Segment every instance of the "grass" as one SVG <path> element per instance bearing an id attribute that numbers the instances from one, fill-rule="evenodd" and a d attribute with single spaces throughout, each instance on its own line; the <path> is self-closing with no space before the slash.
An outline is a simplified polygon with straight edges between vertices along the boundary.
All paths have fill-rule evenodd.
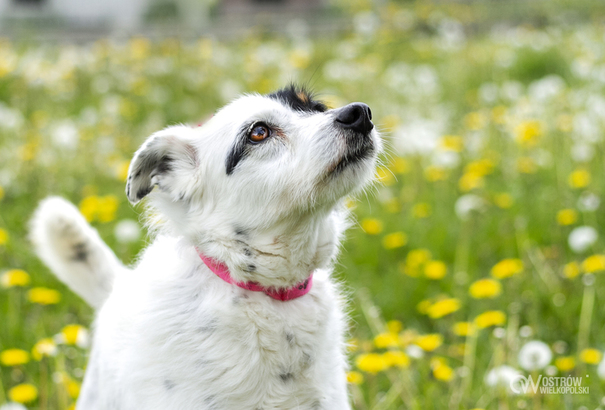
<path id="1" fill-rule="evenodd" d="M 132 262 L 147 238 L 120 243 L 113 231 L 120 222 L 139 219 L 140 208 L 131 208 L 124 195 L 124 168 L 143 138 L 170 123 L 198 123 L 242 91 L 268 92 L 292 80 L 310 83 L 333 107 L 359 100 L 369 104 L 389 146 L 378 175 L 380 184 L 351 203 L 357 224 L 349 231 L 336 273 L 351 293 L 353 326 L 351 333 L 351 392 L 356 409 L 601 408 L 605 390 L 597 369 L 605 346 L 602 272 L 605 268 L 603 235 L 593 240 L 576 228 L 586 226 L 601 234 L 605 225 L 601 202 L 605 190 L 603 157 L 605 59 L 604 30 L 596 24 L 529 26 L 467 38 L 445 20 L 423 17 L 426 10 L 391 4 L 374 11 L 379 24 L 326 39 L 286 39 L 257 34 L 232 44 L 209 39 L 152 42 L 141 37 L 122 42 L 102 41 L 80 46 L 0 42 L 0 270 L 5 282 L 18 268 L 29 273 L 29 284 L 0 288 L 0 353 L 15 348 L 29 352 L 41 338 L 54 338 L 57 354 L 10 365 L 8 355 L 2 356 L 0 405 L 17 385 L 32 384 L 38 397 L 26 403 L 30 409 L 67 409 L 74 401 L 87 357 L 83 344 L 84 328 L 64 328 L 68 324 L 91 325 L 92 311 L 51 275 L 32 253 L 26 237 L 27 223 L 39 200 L 50 194 L 62 195 L 82 207 L 100 233 L 123 261 Z M 486 375 L 505 364 L 527 376 L 583 377 L 581 384 L 590 394 L 512 394 L 507 380 L 486 384 Z M 542 340 L 553 355 L 547 367 L 528 371 L 533 363 L 518 353 L 529 340 Z M 61 301 L 45 305 L 31 302 L 31 288 L 58 289 Z M 479 279 L 492 279 L 480 284 L 488 297 L 476 298 L 470 288 Z M 589 242 L 581 250 L 574 235 Z M 415 28 L 404 24 L 411 17 Z"/>

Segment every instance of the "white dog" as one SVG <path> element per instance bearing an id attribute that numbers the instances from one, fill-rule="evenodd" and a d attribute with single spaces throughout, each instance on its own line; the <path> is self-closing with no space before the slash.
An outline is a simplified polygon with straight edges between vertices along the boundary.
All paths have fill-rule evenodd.
<path id="1" fill-rule="evenodd" d="M 350 409 L 346 387 L 343 298 L 330 278 L 330 265 L 335 257 L 346 216 L 342 198 L 371 181 L 382 142 L 373 127 L 369 106 L 357 102 L 331 111 L 304 90 L 293 86 L 269 95 L 246 95 L 226 106 L 201 127 L 173 126 L 152 135 L 137 151 L 130 166 L 126 194 L 133 204 L 148 196 L 150 224 L 159 233 L 132 270 L 125 268 L 73 206 L 60 198 L 47 198 L 40 206 L 32 222 L 32 237 L 38 254 L 67 285 L 98 310 L 91 353 L 77 410 L 224 409 L 250 410 L 289 409 Z"/>

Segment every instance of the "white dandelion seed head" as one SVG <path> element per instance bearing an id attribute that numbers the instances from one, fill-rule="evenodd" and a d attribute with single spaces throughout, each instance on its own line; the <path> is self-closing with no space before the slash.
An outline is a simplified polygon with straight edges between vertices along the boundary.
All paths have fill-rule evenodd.
<path id="1" fill-rule="evenodd" d="M 476 195 L 472 194 L 467 194 L 458 198 L 455 204 L 455 211 L 458 217 L 462 220 L 468 219 L 472 211 L 480 211 L 484 209 L 485 203 L 483 199 Z"/>
<path id="2" fill-rule="evenodd" d="M 416 345 L 412 344 L 408 345 L 405 349 L 406 354 L 412 358 L 416 359 L 420 359 L 424 356 L 424 352 L 423 349 Z"/>
<path id="3" fill-rule="evenodd" d="M 528 371 L 540 370 L 549 365 L 552 359 L 552 352 L 549 346 L 541 341 L 535 340 L 526 343 L 519 351 L 518 360 L 520 367 Z"/>
<path id="4" fill-rule="evenodd" d="M 526 325 L 524 326 L 522 326 L 519 330 L 519 334 L 520 336 L 525 338 L 529 337 L 533 335 L 533 330 L 530 326 Z"/>
<path id="5" fill-rule="evenodd" d="M 577 227 L 570 232 L 568 239 L 568 244 L 571 250 L 576 253 L 582 253 L 589 249 L 598 239 L 598 233 L 595 228 L 588 226 L 581 226 Z"/>
<path id="6" fill-rule="evenodd" d="M 117 223 L 114 229 L 114 234 L 119 243 L 129 243 L 137 241 L 141 235 L 141 231 L 139 225 L 136 221 L 128 219 L 124 219 Z"/>
<path id="7" fill-rule="evenodd" d="M 578 209 L 583 212 L 591 212 L 595 211 L 599 208 L 600 204 L 600 198 L 596 194 L 589 192 L 584 192 L 579 198 L 577 202 Z"/>
<path id="8" fill-rule="evenodd" d="M 508 391 L 512 393 L 511 387 L 511 383 L 517 380 L 522 375 L 520 371 L 510 366 L 506 365 L 501 365 L 490 370 L 487 374 L 485 378 L 485 384 L 490 387 L 505 387 Z"/>
<path id="9" fill-rule="evenodd" d="M 27 409 L 24 405 L 17 403 L 11 402 L 9 402 L 0 406 L 0 410 L 27 410 Z"/>

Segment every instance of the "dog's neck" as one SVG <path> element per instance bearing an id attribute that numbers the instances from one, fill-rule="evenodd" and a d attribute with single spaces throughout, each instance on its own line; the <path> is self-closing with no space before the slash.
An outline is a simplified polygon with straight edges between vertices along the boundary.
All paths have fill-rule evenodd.
<path id="1" fill-rule="evenodd" d="M 327 265 L 335 255 L 341 222 L 339 214 L 334 210 L 323 215 L 305 215 L 295 220 L 285 221 L 266 229 L 237 227 L 229 232 L 219 229 L 205 232 L 193 241 L 199 252 L 226 265 L 232 278 L 237 282 L 255 282 L 265 287 L 274 288 L 289 288 L 306 280 L 312 272 Z"/>

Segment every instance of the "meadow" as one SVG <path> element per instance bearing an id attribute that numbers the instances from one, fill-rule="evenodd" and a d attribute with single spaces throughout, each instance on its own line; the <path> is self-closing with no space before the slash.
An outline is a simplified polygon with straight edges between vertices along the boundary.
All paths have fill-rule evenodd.
<path id="1" fill-rule="evenodd" d="M 93 310 L 61 284 L 32 253 L 26 226 L 39 200 L 49 195 L 61 195 L 75 203 L 122 260 L 130 264 L 149 239 L 140 221 L 142 208 L 130 206 L 124 194 L 125 177 L 131 155 L 150 133 L 174 123 L 199 123 L 242 92 L 269 92 L 293 81 L 309 84 L 333 108 L 358 100 L 369 104 L 387 145 L 375 186 L 347 202 L 354 218 L 334 273 L 351 297 L 350 370 L 348 377 L 355 410 L 436 409 L 605 409 L 605 302 L 605 217 L 602 202 L 605 191 L 605 27 L 596 23 L 497 26 L 470 37 L 466 28 L 474 14 L 463 6 L 442 10 L 385 3 L 381 8 L 354 11 L 352 30 L 315 39 L 301 24 L 290 26 L 285 37 L 254 30 L 238 41 L 220 41 L 212 38 L 151 40 L 143 37 L 76 45 L 0 40 L 0 409 L 73 409 L 86 364 Z M 583 389 L 564 393 L 519 391 L 510 380 L 531 375 L 578 382 Z"/>

